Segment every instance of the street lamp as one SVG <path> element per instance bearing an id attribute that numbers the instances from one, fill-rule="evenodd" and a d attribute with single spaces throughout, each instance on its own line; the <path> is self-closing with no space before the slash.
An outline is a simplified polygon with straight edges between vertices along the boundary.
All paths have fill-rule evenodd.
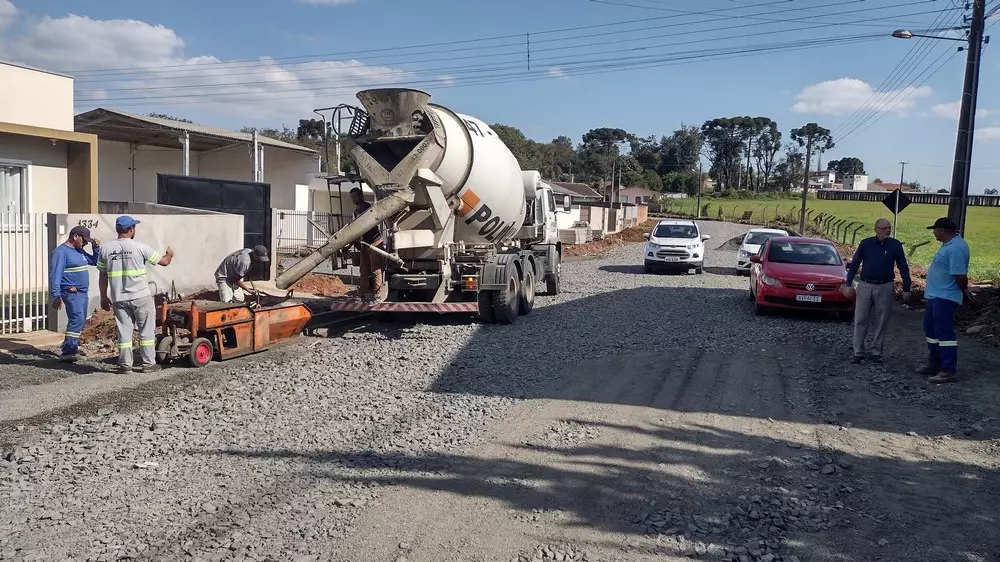
<path id="1" fill-rule="evenodd" d="M 980 64 L 983 45 L 989 42 L 989 37 L 984 38 L 985 20 L 985 0 L 972 0 L 972 15 L 967 39 L 918 34 L 905 29 L 898 29 L 892 33 L 893 38 L 908 39 L 916 37 L 968 42 L 966 67 L 957 136 L 948 210 L 948 217 L 958 225 L 959 232 L 965 235 L 966 204 L 969 190 L 976 107 L 978 92 Z M 960 52 L 967 47 L 959 47 Z"/>

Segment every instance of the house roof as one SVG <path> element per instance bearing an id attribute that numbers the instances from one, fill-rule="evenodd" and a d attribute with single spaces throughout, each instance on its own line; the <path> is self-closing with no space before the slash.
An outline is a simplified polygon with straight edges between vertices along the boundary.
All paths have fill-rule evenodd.
<path id="1" fill-rule="evenodd" d="M 34 67 L 19 63 L 12 62 L 7 60 L 0 60 L 0 65 L 4 65 L 23 69 L 43 73 L 57 76 L 73 80 L 73 76 L 49 70 Z"/>
<path id="2" fill-rule="evenodd" d="M 601 195 L 586 184 L 565 182 L 549 182 L 553 187 L 555 192 L 566 195 L 602 199 Z"/>
<path id="3" fill-rule="evenodd" d="M 628 187 L 626 188 L 622 188 L 620 192 L 626 192 L 630 194 L 637 194 L 653 196 L 657 196 L 662 193 L 655 191 L 640 187 Z"/>
<path id="4" fill-rule="evenodd" d="M 200 151 L 221 148 L 237 143 L 253 143 L 253 133 L 240 132 L 210 127 L 202 125 L 102 108 L 98 108 L 87 112 L 76 115 L 74 119 L 76 131 L 96 134 L 99 139 L 170 148 L 178 148 L 180 144 L 177 135 L 188 131 L 191 151 Z M 302 146 L 259 135 L 258 142 L 263 145 L 316 155 L 318 151 Z"/>

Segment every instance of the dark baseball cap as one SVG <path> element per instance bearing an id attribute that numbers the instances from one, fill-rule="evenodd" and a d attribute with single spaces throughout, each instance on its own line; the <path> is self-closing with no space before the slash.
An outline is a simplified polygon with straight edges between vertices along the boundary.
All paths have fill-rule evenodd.
<path id="1" fill-rule="evenodd" d="M 252 253 L 259 261 L 264 262 L 269 262 L 268 251 L 266 247 L 262 245 L 257 245 L 252 249 Z"/>
<path id="2" fill-rule="evenodd" d="M 946 217 L 942 217 L 937 219 L 933 225 L 927 227 L 928 230 L 932 230 L 938 228 L 942 228 L 947 230 L 956 231 L 957 229 L 957 223 Z"/>
<path id="3" fill-rule="evenodd" d="M 69 234 L 71 238 L 76 235 L 80 235 L 85 241 L 89 243 L 92 239 L 91 234 L 88 228 L 81 226 L 77 226 L 72 228 Z"/>

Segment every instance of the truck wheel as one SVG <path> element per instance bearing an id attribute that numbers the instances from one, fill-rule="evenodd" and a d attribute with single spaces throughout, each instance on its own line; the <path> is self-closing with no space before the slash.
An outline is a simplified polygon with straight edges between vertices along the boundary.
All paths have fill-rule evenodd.
<path id="1" fill-rule="evenodd" d="M 478 306 L 479 308 L 477 317 L 480 322 L 488 324 L 496 323 L 496 315 L 493 308 L 493 291 L 480 291 L 477 296 Z"/>
<path id="2" fill-rule="evenodd" d="M 561 288 L 561 257 L 560 260 L 556 265 L 556 269 L 555 273 L 551 274 L 545 279 L 546 287 L 546 295 L 551 296 L 559 295 Z"/>
<path id="3" fill-rule="evenodd" d="M 520 305 L 521 286 L 520 277 L 516 268 L 513 263 L 509 263 L 506 267 L 506 279 L 505 289 L 498 291 L 492 291 L 493 309 L 498 323 L 505 324 L 512 324 L 518 316 Z"/>
<path id="4" fill-rule="evenodd" d="M 536 283 L 533 269 L 531 264 L 526 264 L 526 268 L 521 289 L 521 293 L 519 301 L 519 313 L 523 315 L 529 314 L 533 309 L 535 297 L 535 287 Z"/>

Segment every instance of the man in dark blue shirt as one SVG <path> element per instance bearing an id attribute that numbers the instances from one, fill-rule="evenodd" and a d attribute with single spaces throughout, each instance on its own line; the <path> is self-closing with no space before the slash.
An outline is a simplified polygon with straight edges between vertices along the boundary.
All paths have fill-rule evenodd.
<path id="1" fill-rule="evenodd" d="M 890 236 L 892 229 L 890 222 L 883 218 L 875 222 L 876 235 L 862 240 L 855 252 L 847 273 L 847 294 L 856 293 L 852 363 L 861 363 L 866 350 L 874 363 L 881 363 L 883 349 L 894 297 L 895 268 L 898 267 L 902 281 L 903 302 L 908 301 L 910 296 L 911 280 L 905 254 L 901 243 Z M 865 349 L 865 341 L 871 328 L 873 332 L 871 346 Z M 853 285 L 856 275 L 859 279 L 856 290 Z"/>

